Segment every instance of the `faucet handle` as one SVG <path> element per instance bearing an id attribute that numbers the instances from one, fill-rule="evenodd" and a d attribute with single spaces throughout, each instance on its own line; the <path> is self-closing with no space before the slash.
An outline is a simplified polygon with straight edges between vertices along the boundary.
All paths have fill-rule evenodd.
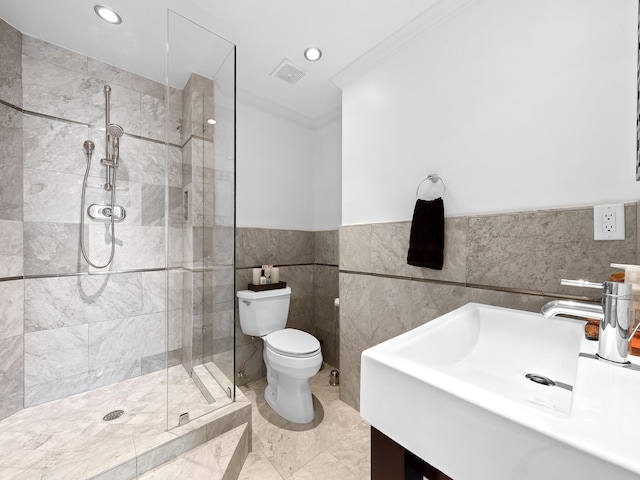
<path id="1" fill-rule="evenodd" d="M 584 280 L 561 279 L 561 285 L 570 286 L 589 288 L 599 289 L 603 289 L 603 283 L 592 282 Z"/>
<path id="2" fill-rule="evenodd" d="M 561 279 L 561 284 L 567 286 L 583 287 L 586 288 L 603 289 L 603 295 L 626 296 L 631 295 L 633 285 L 629 283 L 624 283 L 608 281 L 601 283 L 591 282 L 583 280 L 575 280 Z"/>

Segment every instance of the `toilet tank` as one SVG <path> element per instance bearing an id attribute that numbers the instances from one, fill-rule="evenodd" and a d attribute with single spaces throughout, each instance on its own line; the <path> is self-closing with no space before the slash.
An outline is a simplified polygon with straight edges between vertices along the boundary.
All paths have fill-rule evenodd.
<path id="1" fill-rule="evenodd" d="M 256 336 L 263 336 L 278 330 L 284 329 L 286 325 L 290 301 L 291 291 L 290 286 L 285 288 L 256 292 L 248 290 L 243 290 L 236 292 L 239 299 L 239 316 L 242 332 L 247 335 Z"/>

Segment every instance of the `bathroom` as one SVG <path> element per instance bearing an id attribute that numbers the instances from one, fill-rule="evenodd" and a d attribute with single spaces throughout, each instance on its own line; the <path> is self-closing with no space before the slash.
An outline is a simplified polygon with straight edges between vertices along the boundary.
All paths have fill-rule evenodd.
<path id="1" fill-rule="evenodd" d="M 310 119 L 239 90 L 236 110 L 237 152 L 235 264 L 237 289 L 249 282 L 252 268 L 266 262 L 281 266 L 281 276 L 293 289 L 288 325 L 308 331 L 322 341 L 325 362 L 340 369 L 340 400 L 358 410 L 361 351 L 471 301 L 534 311 L 552 298 L 586 293 L 559 284 L 560 278 L 606 279 L 610 262 L 637 263 L 637 206 L 640 190 L 635 180 L 637 6 L 635 1 L 573 0 L 516 3 L 503 0 L 461 0 L 424 4 L 385 35 L 390 38 L 332 77 L 342 102 L 334 112 Z M 48 258 L 35 269 L 21 243 L 32 222 L 50 222 L 47 238 L 58 237 L 61 245 L 74 243 L 78 236 L 59 227 L 78 223 L 79 189 L 62 193 L 75 201 L 71 220 L 27 219 L 14 200 L 19 194 L 32 195 L 33 189 L 3 190 L 2 245 L 2 297 L 16 327 L 1 340 L 28 344 L 27 320 L 16 322 L 33 274 L 44 284 L 55 274 L 64 283 L 66 272 Z M 416 186 L 429 173 L 438 173 L 445 183 L 446 255 L 443 271 L 431 271 L 406 265 L 405 257 Z M 241 386 L 265 376 L 260 346 L 235 328 L 235 369 L 226 375 Z M 626 240 L 600 243 L 593 240 L 593 205 L 625 203 Z M 118 291 L 131 290 L 127 275 L 139 275 L 140 288 L 163 292 L 160 266 L 146 259 L 131 269 L 146 271 L 121 275 L 124 284 Z M 206 22 L 206 14 L 187 2 L 185 15 L 233 42 L 233 29 Z M 15 409 L 16 393 L 30 391 L 19 383 L 1 391 L 3 412 Z M 213 302 L 229 317 L 229 294 L 235 279 L 222 276 L 226 302 Z M 160 293 L 151 313 L 182 312 L 185 305 L 165 307 Z M 6 158 L 2 165 L 4 180 L 23 173 Z M 335 328 L 333 298 L 340 297 L 340 329 Z M 77 135 L 78 165 L 83 168 L 82 135 Z M 146 252 L 164 248 L 161 232 Z M 68 265 L 77 266 L 76 250 L 64 253 Z M 163 231 L 161 219 L 139 225 Z M 100 84 L 95 95 L 98 108 L 104 103 Z M 149 192 L 162 183 L 157 180 L 143 183 Z M 180 330 L 180 348 L 188 348 L 187 336 Z M 168 351 L 163 345 L 146 357 Z M 76 282 L 62 289 L 78 289 Z M 136 135 L 154 140 L 151 133 Z M 4 1 L 0 13 L 11 7 Z M 127 135 L 120 146 L 125 153 Z"/>

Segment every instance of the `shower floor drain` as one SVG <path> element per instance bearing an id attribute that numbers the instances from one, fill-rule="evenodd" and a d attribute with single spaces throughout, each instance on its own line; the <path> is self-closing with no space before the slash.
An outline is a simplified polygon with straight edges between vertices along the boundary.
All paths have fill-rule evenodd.
<path id="1" fill-rule="evenodd" d="M 103 417 L 103 421 L 110 421 L 114 420 L 118 418 L 124 414 L 124 410 L 116 410 L 107 414 Z"/>

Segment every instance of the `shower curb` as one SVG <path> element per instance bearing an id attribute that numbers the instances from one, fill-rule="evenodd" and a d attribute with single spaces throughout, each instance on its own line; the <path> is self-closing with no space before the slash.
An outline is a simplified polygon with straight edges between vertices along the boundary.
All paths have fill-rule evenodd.
<path id="1" fill-rule="evenodd" d="M 137 478 L 141 480 L 149 480 L 175 478 L 187 471 L 191 480 L 237 480 L 248 455 L 249 438 L 248 434 L 249 428 L 247 422 L 241 426 L 233 429 L 183 454 L 168 462 L 157 467 Z M 194 464 L 200 467 L 196 471 L 192 468 Z M 203 477 L 202 469 L 207 469 Z"/>
<path id="2" fill-rule="evenodd" d="M 204 444 L 236 428 L 246 424 L 245 434 L 246 450 L 247 454 L 252 450 L 251 438 L 252 438 L 251 404 L 238 388 L 236 388 L 236 401 L 215 411 L 195 419 L 184 425 L 163 433 L 159 443 L 138 453 L 132 458 L 125 459 L 118 465 L 98 474 L 91 476 L 86 480 L 126 480 L 133 479 L 176 458 L 192 449 Z M 240 469 L 246 455 L 242 456 L 245 449 L 240 449 L 234 455 L 235 463 L 240 461 Z M 225 474 L 224 478 L 231 480 L 238 477 L 229 476 Z"/>

